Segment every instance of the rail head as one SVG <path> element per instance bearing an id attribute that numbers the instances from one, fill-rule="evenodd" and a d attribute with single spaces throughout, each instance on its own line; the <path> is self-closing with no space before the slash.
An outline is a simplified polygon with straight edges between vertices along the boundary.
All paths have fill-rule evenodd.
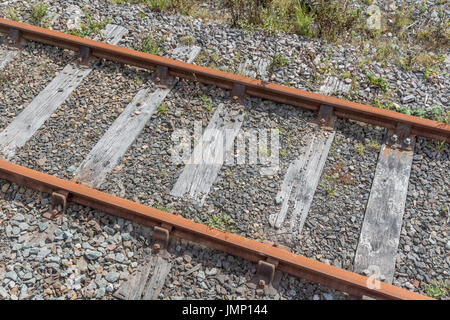
<path id="1" fill-rule="evenodd" d="M 152 70 L 159 66 L 167 67 L 170 75 L 214 85 L 224 89 L 231 90 L 235 84 L 244 86 L 246 95 L 258 97 L 318 112 L 320 105 L 327 105 L 334 108 L 336 116 L 343 118 L 351 119 L 387 128 L 392 130 L 399 124 L 406 124 L 411 126 L 411 134 L 450 142 L 450 124 L 443 123 L 370 106 L 285 86 L 204 67 L 109 44 L 27 24 L 0 18 L 0 32 L 9 34 L 13 30 L 18 31 L 21 37 L 28 40 L 39 42 L 79 52 L 81 47 L 89 48 L 92 56 Z"/>

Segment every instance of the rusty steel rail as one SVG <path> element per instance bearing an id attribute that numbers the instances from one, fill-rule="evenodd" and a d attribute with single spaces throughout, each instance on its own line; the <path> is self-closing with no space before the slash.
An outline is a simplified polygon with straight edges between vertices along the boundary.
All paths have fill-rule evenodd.
<path id="1" fill-rule="evenodd" d="M 18 22 L 0 18 L 0 32 L 7 33 L 17 41 L 21 38 L 39 42 L 78 52 L 82 51 L 92 56 L 152 70 L 160 68 L 169 75 L 215 85 L 221 88 L 231 90 L 235 87 L 241 87 L 245 94 L 299 107 L 313 111 L 317 111 L 321 105 L 327 105 L 334 108 L 334 114 L 338 117 L 350 119 L 391 129 L 395 129 L 400 123 L 410 126 L 410 134 L 450 142 L 450 124 L 441 123 L 436 121 L 416 117 L 353 102 L 322 95 L 263 81 L 191 64 L 108 44 Z"/>
<path id="2" fill-rule="evenodd" d="M 55 192 L 67 195 L 67 200 L 105 212 L 149 227 L 162 226 L 171 228 L 170 235 L 205 245 L 211 248 L 225 252 L 253 262 L 257 262 L 268 258 L 278 262 L 277 269 L 336 290 L 346 292 L 356 297 L 367 296 L 379 299 L 432 299 L 427 297 L 380 281 L 374 289 L 368 285 L 370 278 L 295 254 L 274 246 L 245 238 L 241 236 L 216 229 L 192 221 L 185 218 L 118 197 L 69 181 L 65 180 L 2 160 L 0 160 L 0 178 L 5 179 L 23 186 L 51 194 Z"/>

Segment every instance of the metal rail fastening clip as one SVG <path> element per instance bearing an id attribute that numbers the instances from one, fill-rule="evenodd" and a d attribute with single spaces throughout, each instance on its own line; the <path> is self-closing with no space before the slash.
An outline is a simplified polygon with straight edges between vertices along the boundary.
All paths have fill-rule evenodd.
<path id="1" fill-rule="evenodd" d="M 414 136 L 411 135 L 411 125 L 404 123 L 398 123 L 394 132 L 393 130 L 389 130 L 386 136 L 385 140 L 385 144 L 391 148 L 391 149 L 395 149 L 403 151 L 411 151 L 413 146 L 414 140 Z"/>
<path id="2" fill-rule="evenodd" d="M 334 130 L 335 122 L 334 108 L 330 106 L 325 105 L 321 105 L 319 109 L 317 117 L 311 122 L 314 123 L 318 125 L 319 127 L 329 131 L 333 131 Z"/>
<path id="3" fill-rule="evenodd" d="M 169 235 L 173 228 L 172 226 L 164 223 L 163 223 L 159 226 L 155 226 L 153 231 L 152 240 L 154 242 L 153 247 L 154 251 L 157 253 L 161 251 L 162 250 L 167 248 L 169 244 Z"/>
<path id="4" fill-rule="evenodd" d="M 22 33 L 20 30 L 13 28 L 12 27 L 9 31 L 9 36 L 13 43 L 16 48 L 20 48 L 21 46 L 22 37 Z"/>
<path id="5" fill-rule="evenodd" d="M 168 87 L 169 77 L 169 69 L 167 66 L 157 65 L 156 70 L 156 79 L 155 79 L 158 84 L 158 86 L 162 88 L 166 88 Z"/>
<path id="6" fill-rule="evenodd" d="M 79 49 L 79 54 L 80 56 L 78 60 L 80 65 L 84 67 L 88 67 L 89 60 L 92 54 L 92 50 L 88 47 L 84 46 L 80 46 Z"/>
<path id="7" fill-rule="evenodd" d="M 58 215 L 64 213 L 67 207 L 67 200 L 69 193 L 70 192 L 63 190 L 59 190 L 61 191 L 54 192 L 52 193 L 51 198 L 50 205 L 51 203 L 51 209 L 43 214 L 43 217 L 51 220 L 55 219 Z"/>

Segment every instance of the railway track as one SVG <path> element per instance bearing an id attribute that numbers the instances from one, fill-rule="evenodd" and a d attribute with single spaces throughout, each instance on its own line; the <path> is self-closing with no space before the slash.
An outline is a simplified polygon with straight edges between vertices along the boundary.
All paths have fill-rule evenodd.
<path id="1" fill-rule="evenodd" d="M 107 25 L 104 42 L 84 39 L 0 18 L 0 31 L 7 34 L 18 47 L 23 40 L 39 42 L 78 52 L 80 62 L 67 64 L 47 85 L 0 133 L 0 146 L 4 157 L 20 164 L 35 163 L 26 154 L 39 154 L 39 144 L 47 144 L 55 128 L 64 130 L 58 111 L 66 101 L 77 101 L 70 96 L 88 80 L 92 71 L 102 67 L 100 58 L 154 71 L 153 85 L 140 87 L 123 110 L 111 112 L 110 127 L 99 130 L 104 134 L 91 138 L 97 142 L 84 144 L 89 135 L 81 132 L 70 142 L 74 151 L 54 150 L 58 157 L 79 157 L 78 166 L 64 173 L 54 172 L 54 176 L 2 160 L 0 164 L 0 178 L 51 194 L 54 210 L 44 215 L 51 219 L 63 215 L 68 202 L 78 203 L 153 228 L 154 251 L 163 256 L 171 238 L 186 239 L 257 263 L 256 284 L 270 292 L 275 271 L 281 271 L 357 297 L 365 296 L 392 299 L 423 299 L 428 298 L 392 285 L 411 168 L 417 136 L 450 142 L 450 126 L 445 124 L 286 87 L 247 77 L 218 71 L 190 64 L 201 49 L 194 46 L 180 46 L 173 51 L 173 60 L 147 54 L 116 46 L 126 31 L 124 27 Z M 303 229 L 315 230 L 309 223 L 308 216 L 323 172 L 336 169 L 324 168 L 334 140 L 341 139 L 349 118 L 388 129 L 385 135 L 381 130 L 373 135 L 381 145 L 372 183 L 352 264 L 352 272 L 299 255 L 294 243 L 302 239 Z M 265 194 L 275 205 L 259 208 L 255 212 L 243 214 L 245 220 L 266 225 L 261 232 L 248 235 L 259 240 L 268 234 L 270 243 L 263 243 L 197 223 L 180 215 L 192 219 L 211 204 L 210 198 L 220 198 L 233 181 L 239 181 L 239 167 L 233 166 L 234 161 L 245 163 L 248 159 L 234 154 L 234 142 L 250 141 L 248 160 L 252 166 L 252 145 L 254 154 L 268 153 L 255 149 L 257 144 L 253 136 L 241 137 L 240 132 L 263 111 L 274 114 L 273 119 L 299 130 L 289 158 L 280 165 L 273 158 L 263 166 L 254 166 L 261 182 L 280 186 Z M 195 114 L 196 120 L 210 119 L 202 135 L 202 127 L 189 124 L 191 130 L 199 133 L 193 152 L 186 158 L 187 162 L 160 170 L 161 176 L 177 172 L 168 180 L 162 176 L 158 183 L 137 176 L 138 183 L 147 182 L 146 190 L 160 198 L 152 204 L 180 198 L 174 206 L 184 214 L 175 215 L 137 203 L 141 196 L 133 195 L 137 190 L 121 179 L 122 167 L 130 163 L 129 170 L 140 168 L 138 162 L 153 162 L 156 158 L 141 152 L 153 144 L 163 145 L 170 132 L 186 123 L 166 123 L 154 133 L 151 128 L 142 136 L 148 121 L 163 121 L 167 109 L 162 107 L 167 96 L 194 89 L 192 80 L 210 85 L 206 91 L 215 92 L 215 96 L 205 94 L 200 97 L 210 107 Z M 249 61 L 242 66 L 243 73 L 264 79 L 268 63 L 262 59 L 256 63 Z M 149 287 L 159 287 L 170 269 L 161 257 L 151 260 L 161 278 L 150 280 Z M 205 149 L 212 160 L 219 149 L 229 162 L 195 161 Z M 2 53 L 1 69 L 20 55 L 17 49 L 11 48 Z M 119 290 L 118 296 L 130 298 L 129 290 L 140 282 L 133 278 Z M 295 108 L 262 102 L 260 98 L 305 109 L 301 111 Z M 277 130 L 271 130 L 271 147 L 275 148 Z M 188 118 L 190 110 L 183 108 L 177 118 Z M 138 271 L 137 277 L 148 277 L 149 269 Z M 243 180 L 236 189 L 244 194 L 246 185 Z M 162 160 L 169 164 L 168 150 L 164 149 Z M 350 175 L 337 173 L 338 178 L 351 180 Z M 282 172 L 278 181 L 271 178 L 278 171 Z M 89 115 L 85 112 L 77 120 L 82 122 Z M 290 123 L 293 114 L 302 118 Z M 155 291 L 143 296 L 156 298 Z M 207 214 L 215 220 L 214 210 Z M 224 197 L 233 202 L 233 195 Z M 192 208 L 183 213 L 183 206 Z M 226 206 L 227 199 L 218 203 Z M 361 126 L 353 123 L 352 128 Z"/>

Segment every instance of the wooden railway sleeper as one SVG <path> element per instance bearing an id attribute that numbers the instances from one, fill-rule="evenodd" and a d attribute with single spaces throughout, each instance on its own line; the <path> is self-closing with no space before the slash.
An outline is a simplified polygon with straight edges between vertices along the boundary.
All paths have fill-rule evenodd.
<path id="1" fill-rule="evenodd" d="M 43 214 L 43 217 L 52 220 L 56 218 L 60 214 L 64 213 L 67 207 L 67 200 L 69 193 L 68 191 L 62 190 L 52 192 L 50 204 L 51 205 L 51 209 Z"/>

